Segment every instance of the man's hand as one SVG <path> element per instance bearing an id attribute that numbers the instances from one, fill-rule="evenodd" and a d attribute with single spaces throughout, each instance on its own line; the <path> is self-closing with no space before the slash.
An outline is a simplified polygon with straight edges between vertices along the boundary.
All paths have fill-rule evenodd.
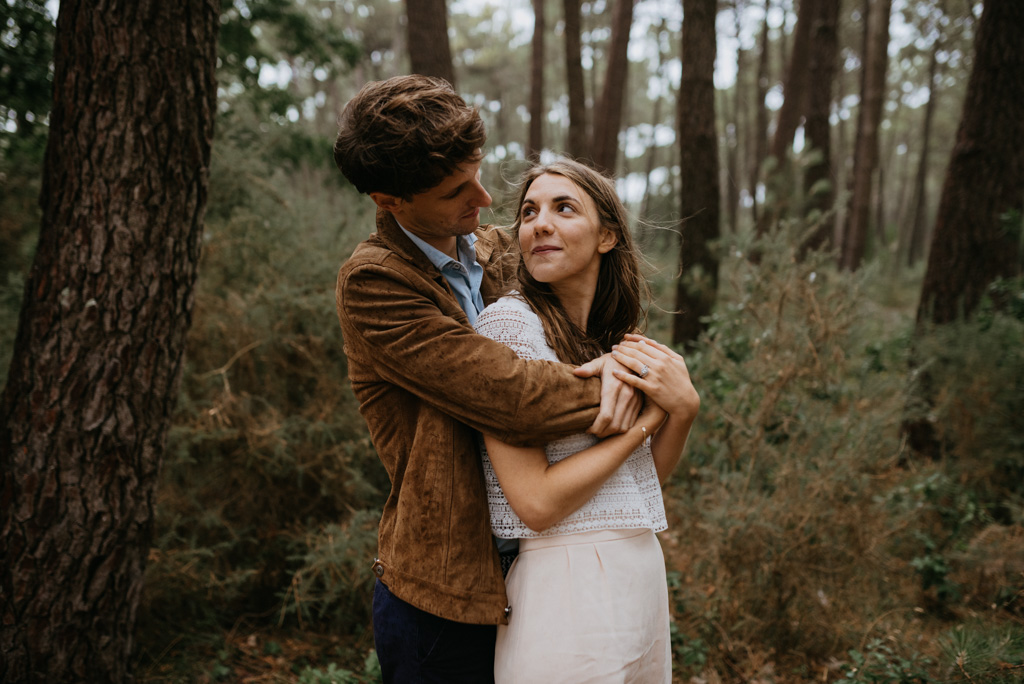
<path id="1" fill-rule="evenodd" d="M 600 411 L 597 418 L 588 431 L 600 438 L 622 433 L 633 426 L 643 405 L 643 394 L 628 384 L 615 377 L 614 371 L 632 373 L 630 369 L 616 361 L 610 354 L 605 354 L 575 369 L 574 374 L 578 377 L 594 377 L 600 374 L 602 382 Z"/>

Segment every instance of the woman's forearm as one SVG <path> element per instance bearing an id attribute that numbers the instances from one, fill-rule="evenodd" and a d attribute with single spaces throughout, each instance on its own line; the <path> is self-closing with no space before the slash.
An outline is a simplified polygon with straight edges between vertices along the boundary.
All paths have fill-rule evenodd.
<path id="1" fill-rule="evenodd" d="M 542 450 L 532 450 L 513 447 L 489 436 L 485 436 L 486 445 L 496 474 L 507 499 L 518 516 L 532 530 L 543 531 L 575 511 L 589 500 L 644 440 L 646 436 L 654 433 L 664 416 L 653 413 L 642 415 L 634 427 L 623 433 L 603 440 L 554 464 L 549 464 Z"/>
<path id="2" fill-rule="evenodd" d="M 670 415 L 652 439 L 651 446 L 659 482 L 664 483 L 678 464 L 687 441 L 695 416 L 689 415 L 683 417 Z"/>

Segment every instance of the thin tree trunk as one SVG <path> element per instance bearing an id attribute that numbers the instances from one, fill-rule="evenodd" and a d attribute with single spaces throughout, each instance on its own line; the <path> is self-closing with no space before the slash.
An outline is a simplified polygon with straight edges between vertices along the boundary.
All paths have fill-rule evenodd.
<path id="1" fill-rule="evenodd" d="M 443 78 L 454 86 L 455 78 L 447 26 L 447 10 L 445 0 L 405 0 L 407 20 L 407 30 L 411 69 L 413 73 Z"/>
<path id="2" fill-rule="evenodd" d="M 656 166 L 657 151 L 656 138 L 652 137 L 652 146 L 647 150 L 645 164 L 645 181 L 642 205 L 640 215 L 643 220 L 649 215 L 650 200 L 650 189 L 651 177 Z M 663 17 L 658 32 L 658 44 L 659 48 L 657 73 L 659 77 L 664 77 L 665 54 L 661 47 L 661 36 L 667 33 L 667 22 Z M 654 99 L 652 118 L 655 130 L 661 122 L 663 98 L 659 95 Z"/>
<path id="3" fill-rule="evenodd" d="M 807 105 L 808 73 L 811 27 L 814 23 L 816 3 L 812 0 L 801 0 L 784 85 L 784 100 L 776 119 L 776 128 L 768 154 L 774 161 L 764 178 L 768 190 L 766 202 L 771 203 L 764 207 L 756 229 L 758 235 L 763 235 L 777 219 L 788 213 L 789 204 L 792 170 L 789 160 L 795 134 Z"/>
<path id="4" fill-rule="evenodd" d="M 683 0 L 684 16 L 682 35 L 682 71 L 678 107 L 678 127 L 680 143 L 681 214 L 682 218 L 680 255 L 681 277 L 677 285 L 677 313 L 674 318 L 673 339 L 676 344 L 690 344 L 696 341 L 707 325 L 700 320 L 711 312 L 717 295 L 719 262 L 709 243 L 720 236 L 720 201 L 718 147 L 715 122 L 714 85 L 713 79 L 716 48 L 715 24 L 717 0 Z"/>
<path id="5" fill-rule="evenodd" d="M 582 57 L 580 0 L 563 0 L 565 27 L 565 50 L 569 121 L 567 147 L 569 153 L 573 158 L 581 159 L 587 156 L 586 111 L 586 101 Z"/>
<path id="6" fill-rule="evenodd" d="M 740 40 L 742 3 L 737 0 L 734 10 L 735 27 L 737 43 L 736 62 L 736 74 L 733 90 L 731 128 L 727 125 L 725 138 L 727 147 L 726 197 L 725 201 L 729 230 L 734 234 L 738 232 L 738 225 L 741 183 L 744 173 L 740 167 L 741 159 L 741 151 L 740 136 L 743 129 L 742 122 L 743 103 L 746 99 L 741 94 L 745 63 L 742 46 Z"/>
<path id="7" fill-rule="evenodd" d="M 888 61 L 889 26 L 892 0 L 871 0 L 871 8 L 868 17 L 868 37 L 864 64 L 863 85 L 858 123 L 857 143 L 854 152 L 853 190 L 843 236 L 841 267 L 850 270 L 857 270 L 864 258 L 872 204 L 872 184 L 878 160 L 878 134 L 885 91 L 885 79 Z"/>
<path id="8" fill-rule="evenodd" d="M 812 27 L 815 23 L 817 2 L 813 0 L 801 0 L 799 7 L 792 45 L 784 85 L 784 100 L 777 117 L 777 124 L 769 154 L 779 160 L 780 165 L 792 148 L 795 132 L 799 126 L 801 117 L 806 110 L 809 79 L 810 39 Z"/>
<path id="9" fill-rule="evenodd" d="M 154 488 L 173 408 L 192 311 L 216 102 L 215 67 L 220 4 L 211 0 L 63 0 L 57 19 L 53 101 L 40 200 L 43 210 L 38 249 L 28 280 L 7 384 L 0 399 L 0 559 L 0 640 L 5 682 L 131 682 L 133 632 L 153 523 Z"/>
<path id="10" fill-rule="evenodd" d="M 838 46 L 837 27 L 840 5 L 839 0 L 819 0 L 810 38 L 809 93 L 805 128 L 808 148 L 819 155 L 818 160 L 807 168 L 804 179 L 805 183 L 806 211 L 824 213 L 831 209 L 835 194 L 835 185 L 831 160 L 831 127 L 830 120 Z M 823 220 L 804 247 L 811 249 L 821 249 L 830 243 L 833 230 L 831 223 Z"/>
<path id="11" fill-rule="evenodd" d="M 927 212 L 927 191 L 926 186 L 933 120 L 935 111 L 938 68 L 938 55 L 942 42 L 937 38 L 932 50 L 929 65 L 929 95 L 924 107 L 924 118 L 922 126 L 922 139 L 914 187 L 911 229 L 904 252 L 908 266 L 914 266 L 924 255 Z"/>
<path id="12" fill-rule="evenodd" d="M 545 31 L 544 0 L 533 0 L 533 6 L 535 19 L 534 32 L 532 41 L 531 68 L 530 119 L 527 154 L 530 161 L 538 161 L 543 146 L 544 92 L 545 49 L 544 41 Z"/>
<path id="13" fill-rule="evenodd" d="M 628 55 L 628 44 L 633 14 L 634 0 L 616 0 L 612 18 L 611 38 L 606 75 L 599 104 L 595 112 L 593 135 L 593 159 L 595 168 L 610 175 L 614 173 L 619 146 L 618 139 L 622 124 L 624 98 L 627 88 L 629 66 Z"/>
<path id="14" fill-rule="evenodd" d="M 769 30 L 768 17 L 771 7 L 771 0 L 765 0 L 765 14 L 759 44 L 759 49 L 755 105 L 756 109 L 755 126 L 754 161 L 752 165 L 750 183 L 752 198 L 752 225 L 759 225 L 759 215 L 757 195 L 761 179 L 762 167 L 767 156 L 768 142 L 768 112 L 765 102 L 769 84 Z"/>

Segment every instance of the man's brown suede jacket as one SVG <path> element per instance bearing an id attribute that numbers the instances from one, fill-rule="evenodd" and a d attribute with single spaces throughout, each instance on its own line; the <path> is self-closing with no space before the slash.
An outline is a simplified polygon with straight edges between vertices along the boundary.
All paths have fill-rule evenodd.
<path id="1" fill-rule="evenodd" d="M 336 295 L 351 383 L 374 444 L 393 484 L 379 526 L 379 549 L 374 571 L 396 597 L 432 614 L 464 623 L 495 624 L 507 622 L 504 582 L 491 533 L 482 467 L 475 430 L 484 431 L 513 444 L 540 444 L 588 428 L 595 419 L 600 398 L 600 380 L 574 378 L 571 366 L 544 361 L 523 361 L 503 345 L 476 334 L 443 276 L 405 235 L 388 212 L 377 211 L 377 232 L 360 244 L 339 272 Z M 485 271 L 481 291 L 486 304 L 494 300 L 513 265 L 505 250 L 510 238 L 500 229 L 483 227 L 476 231 L 478 260 Z"/>

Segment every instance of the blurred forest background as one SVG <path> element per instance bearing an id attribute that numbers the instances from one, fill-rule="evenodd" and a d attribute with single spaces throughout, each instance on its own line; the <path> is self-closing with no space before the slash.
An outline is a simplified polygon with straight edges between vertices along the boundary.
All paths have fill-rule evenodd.
<path id="1" fill-rule="evenodd" d="M 415 70 L 445 75 L 484 116 L 489 131 L 483 180 L 496 199 L 488 221 L 508 223 L 511 181 L 529 159 L 572 153 L 612 172 L 633 215 L 654 293 L 648 334 L 683 348 L 704 405 L 684 460 L 664 490 L 671 526 L 662 536 L 672 602 L 675 675 L 679 682 L 1016 682 L 1024 680 L 1024 286 L 1021 276 L 1024 140 L 1000 122 L 1024 120 L 1022 93 L 981 86 L 971 101 L 971 79 L 1008 73 L 1022 81 L 1021 62 L 983 62 L 977 38 L 987 6 L 1011 8 L 987 44 L 1002 46 L 1024 33 L 1017 0 L 447 0 L 220 0 L 215 126 L 194 306 L 154 495 L 142 593 L 128 612 L 130 668 L 139 682 L 377 682 L 369 615 L 377 519 L 389 486 L 351 395 L 333 299 L 338 266 L 372 229 L 373 203 L 346 183 L 330 157 L 337 113 L 363 83 Z M 43 217 L 44 171 L 53 89 L 57 2 L 0 0 L 0 381 L 6 382 Z M 1001 155 L 982 154 L 982 169 L 954 166 L 971 111 L 991 128 Z M 4 444 L 5 514 L 10 516 L 14 451 Z M 984 197 L 996 184 L 1009 202 Z M 84 3 L 63 1 L 61 14 Z"/>

